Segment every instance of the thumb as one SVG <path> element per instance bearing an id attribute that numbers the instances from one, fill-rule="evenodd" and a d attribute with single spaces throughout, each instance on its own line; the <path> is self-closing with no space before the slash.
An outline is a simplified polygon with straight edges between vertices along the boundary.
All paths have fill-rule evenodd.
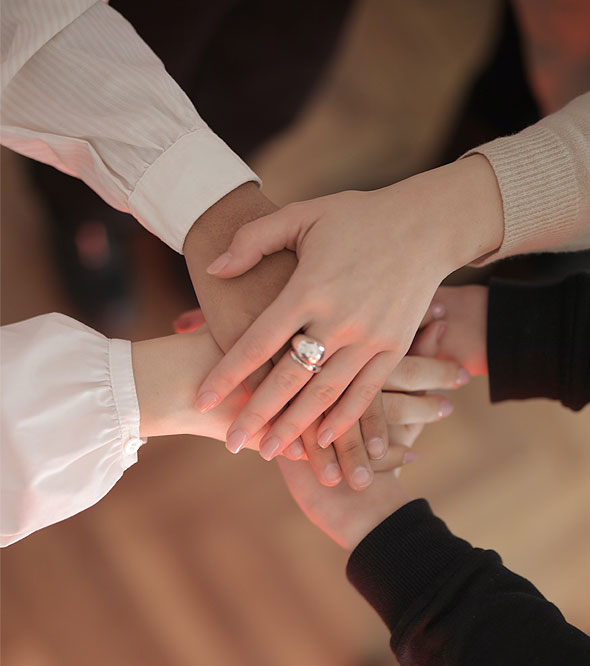
<path id="1" fill-rule="evenodd" d="M 434 321 L 429 324 L 417 334 L 408 353 L 412 355 L 428 357 L 436 357 L 439 350 L 440 343 L 447 329 L 447 323 L 443 320 Z"/>
<path id="2" fill-rule="evenodd" d="M 263 257 L 284 249 L 297 250 L 297 240 L 302 230 L 307 226 L 304 221 L 301 204 L 291 204 L 275 212 L 244 225 L 237 231 L 228 249 L 208 266 L 207 273 L 223 278 L 235 277 L 244 273 L 261 261 Z"/>

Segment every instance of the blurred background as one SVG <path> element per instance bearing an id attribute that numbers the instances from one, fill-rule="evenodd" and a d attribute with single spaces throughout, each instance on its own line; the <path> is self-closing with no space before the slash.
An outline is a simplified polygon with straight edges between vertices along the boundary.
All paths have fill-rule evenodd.
<path id="1" fill-rule="evenodd" d="M 251 453 L 232 458 L 220 443 L 187 436 L 152 439 L 112 492 L 90 510 L 23 540 L 2 552 L 2 663 L 8 666 L 196 666 L 382 666 L 394 664 L 384 626 L 344 578 L 346 554 L 305 520 L 284 489 L 277 468 Z M 444 3 L 374 0 L 279 3 L 268 0 L 219 0 L 212 2 L 113 0 L 111 4 L 129 19 L 193 100 L 204 119 L 263 177 L 265 193 L 278 204 L 349 188 L 377 188 L 460 156 L 464 150 L 499 135 L 516 132 L 587 88 L 590 69 L 580 66 L 579 27 L 560 31 L 555 59 L 529 2 L 450 0 Z M 527 577 L 579 628 L 590 633 L 590 410 L 574 414 L 559 405 L 539 400 L 490 406 L 486 378 L 475 380 L 454 396 L 455 412 L 448 420 L 427 427 L 415 446 L 421 458 L 402 472 L 409 491 L 430 499 L 434 509 L 457 534 L 482 547 L 498 549 L 508 567 Z M 129 218 L 107 207 L 80 182 L 2 150 L 2 324 L 54 310 L 69 314 L 113 337 L 137 340 L 172 333 L 172 319 L 196 303 L 183 260 Z M 587 253 L 508 260 L 482 272 L 467 269 L 452 277 L 455 282 L 485 281 L 491 273 L 522 277 L 556 276 L 590 264 Z"/>

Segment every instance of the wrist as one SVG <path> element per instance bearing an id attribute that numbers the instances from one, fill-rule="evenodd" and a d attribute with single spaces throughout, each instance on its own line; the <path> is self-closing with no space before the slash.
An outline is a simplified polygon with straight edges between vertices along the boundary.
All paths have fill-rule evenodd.
<path id="1" fill-rule="evenodd" d="M 347 523 L 341 532 L 340 543 L 347 551 L 352 552 L 358 545 L 365 538 L 379 525 L 390 516 L 414 499 L 404 491 L 396 480 L 390 497 L 375 503 L 371 511 L 365 510 L 360 514 L 351 516 Z"/>
<path id="2" fill-rule="evenodd" d="M 425 200 L 424 219 L 428 221 L 429 227 L 440 229 L 439 240 L 445 276 L 458 269 L 498 249 L 502 243 L 504 234 L 504 221 L 501 195 L 494 171 L 488 160 L 484 156 L 476 154 L 459 160 L 420 175 L 415 178 L 423 180 L 428 195 Z"/>
<path id="3" fill-rule="evenodd" d="M 132 358 L 134 377 L 140 414 L 140 434 L 142 438 L 154 436 L 187 433 L 201 434 L 201 425 L 205 430 L 204 417 L 193 408 L 195 388 L 205 375 L 206 367 L 203 367 L 202 359 L 211 357 L 212 350 L 208 346 L 214 347 L 218 353 L 211 358 L 216 359 L 220 354 L 212 339 L 201 331 L 171 336 L 132 343 Z"/>

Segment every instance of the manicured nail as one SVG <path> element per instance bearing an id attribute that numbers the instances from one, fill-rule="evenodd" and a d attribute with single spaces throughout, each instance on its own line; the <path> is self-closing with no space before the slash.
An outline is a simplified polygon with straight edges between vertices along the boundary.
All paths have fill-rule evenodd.
<path id="1" fill-rule="evenodd" d="M 457 386 L 462 386 L 466 384 L 470 381 L 471 377 L 469 373 L 465 368 L 461 367 L 457 373 L 456 382 L 455 382 Z"/>
<path id="2" fill-rule="evenodd" d="M 431 312 L 434 319 L 442 319 L 446 314 L 446 310 L 445 306 L 441 303 L 434 303 L 431 307 Z"/>
<path id="3" fill-rule="evenodd" d="M 446 322 L 442 322 L 438 325 L 438 329 L 436 335 L 436 340 L 439 344 L 447 331 L 447 324 Z"/>
<path id="4" fill-rule="evenodd" d="M 322 448 L 327 448 L 333 441 L 335 437 L 335 432 L 331 429 L 327 429 L 329 430 L 325 430 L 318 435 L 318 445 Z"/>
<path id="5" fill-rule="evenodd" d="M 364 489 L 369 486 L 372 480 L 373 476 L 369 470 L 365 467 L 357 467 L 353 472 L 351 476 L 351 480 L 354 486 L 359 489 Z"/>
<path id="6" fill-rule="evenodd" d="M 232 453 L 236 454 L 245 446 L 249 439 L 249 434 L 242 430 L 235 430 L 228 438 L 226 444 L 226 448 Z"/>
<path id="7" fill-rule="evenodd" d="M 232 258 L 231 252 L 226 252 L 221 255 L 208 266 L 206 270 L 207 273 L 214 275 L 220 272 L 224 268 L 228 265 Z"/>
<path id="8" fill-rule="evenodd" d="M 296 439 L 287 449 L 290 455 L 295 459 L 299 459 L 304 456 L 305 450 L 302 443 L 300 439 Z"/>
<path id="9" fill-rule="evenodd" d="M 209 391 L 204 393 L 196 400 L 195 405 L 196 409 L 202 413 L 206 413 L 216 405 L 219 401 L 219 397 L 216 393 Z"/>
<path id="10" fill-rule="evenodd" d="M 454 408 L 453 404 L 448 400 L 444 399 L 441 403 L 438 412 L 438 417 L 443 418 L 449 416 L 452 412 Z"/>
<path id="11" fill-rule="evenodd" d="M 384 439 L 376 437 L 369 440 L 367 444 L 367 448 L 370 458 L 376 460 L 382 458 L 386 452 Z"/>
<path id="12" fill-rule="evenodd" d="M 279 438 L 273 436 L 263 442 L 260 447 L 260 453 L 261 457 L 268 461 L 272 460 L 272 459 L 277 453 L 281 446 L 281 442 Z"/>
<path id="13" fill-rule="evenodd" d="M 411 450 L 409 450 L 404 453 L 402 460 L 402 465 L 404 465 L 414 461 L 418 459 L 418 455 L 415 451 Z"/>
<path id="14" fill-rule="evenodd" d="M 329 463 L 326 467 L 323 474 L 325 481 L 332 484 L 336 484 L 341 480 L 342 476 L 340 468 L 338 464 L 334 463 Z"/>

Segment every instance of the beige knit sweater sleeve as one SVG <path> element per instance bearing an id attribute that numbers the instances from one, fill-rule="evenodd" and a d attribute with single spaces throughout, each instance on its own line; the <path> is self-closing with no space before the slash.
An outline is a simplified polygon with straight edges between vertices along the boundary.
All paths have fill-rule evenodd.
<path id="1" fill-rule="evenodd" d="M 511 255 L 544 251 L 552 252 L 578 250 L 590 247 L 590 91 L 578 97 L 561 109 L 515 135 L 499 138 L 469 151 L 466 155 L 482 154 L 489 160 L 496 174 L 503 202 L 505 230 L 503 242 L 498 250 L 480 259 L 477 264 L 488 263 Z"/>

